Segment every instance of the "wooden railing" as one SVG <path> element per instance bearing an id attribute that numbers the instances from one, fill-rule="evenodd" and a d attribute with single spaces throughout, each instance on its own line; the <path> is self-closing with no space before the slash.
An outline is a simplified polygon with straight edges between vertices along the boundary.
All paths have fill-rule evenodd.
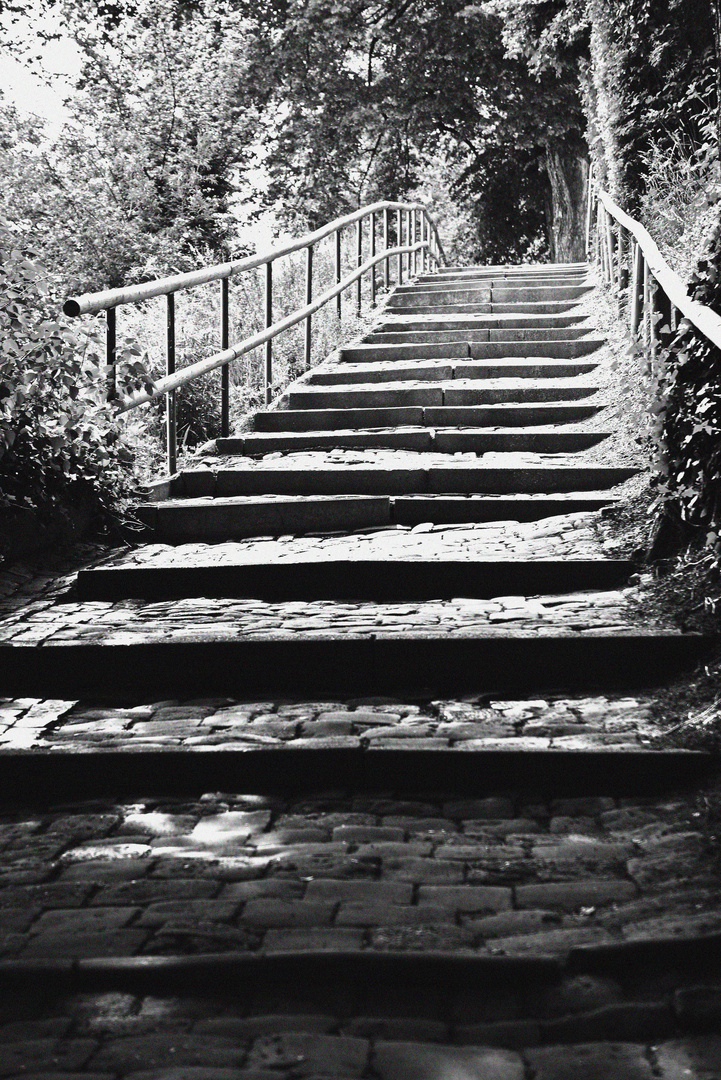
<path id="1" fill-rule="evenodd" d="M 642 338 L 644 346 L 655 356 L 661 332 L 675 333 L 682 316 L 717 347 L 721 349 L 721 315 L 692 299 L 680 277 L 670 268 L 647 230 L 623 211 L 591 178 L 587 214 L 587 250 L 590 257 L 594 257 L 605 281 L 615 289 L 621 310 L 626 309 L 630 333 L 634 340 Z"/>
<path id="2" fill-rule="evenodd" d="M 375 306 L 378 284 L 376 267 L 382 263 L 382 285 L 387 290 L 391 285 L 390 261 L 396 259 L 396 284 L 446 261 L 435 224 L 424 205 L 414 203 L 378 202 L 338 219 L 316 231 L 265 253 L 133 286 L 102 291 L 68 299 L 64 305 L 64 314 L 73 317 L 106 311 L 106 364 L 109 374 L 109 397 L 116 401 L 119 412 L 128 411 L 166 394 L 167 471 L 175 473 L 177 461 L 177 433 L 176 390 L 199 376 L 221 368 L 221 437 L 230 435 L 230 364 L 260 346 L 264 347 L 264 394 L 266 405 L 272 401 L 273 371 L 272 342 L 275 337 L 304 320 L 304 367 L 311 367 L 311 335 L 312 315 L 335 298 L 340 318 L 342 293 L 356 284 L 355 311 L 361 313 L 363 276 L 370 275 L 370 305 Z M 166 301 L 165 375 L 145 389 L 118 397 L 115 383 L 117 307 L 165 295 Z M 215 281 L 221 282 L 219 352 L 176 371 L 176 344 L 175 293 Z M 234 346 L 229 343 L 230 311 L 229 281 L 232 276 L 264 266 L 264 329 Z M 305 305 L 279 321 L 273 322 L 273 265 L 278 259 L 305 250 Z M 335 284 L 320 295 L 313 297 L 313 254 L 315 246 L 328 236 L 335 236 Z M 355 225 L 355 270 L 341 279 L 341 231 Z M 363 262 L 363 223 L 368 220 L 370 257 Z M 392 214 L 395 218 L 395 246 L 390 246 Z"/>

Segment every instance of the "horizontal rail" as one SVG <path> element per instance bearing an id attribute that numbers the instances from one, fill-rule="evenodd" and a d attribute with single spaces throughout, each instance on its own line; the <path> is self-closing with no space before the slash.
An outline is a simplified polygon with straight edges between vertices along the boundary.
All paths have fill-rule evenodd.
<path id="1" fill-rule="evenodd" d="M 597 196 L 607 213 L 634 237 L 643 254 L 647 267 L 662 289 L 671 304 L 676 308 L 708 339 L 721 350 L 721 316 L 712 310 L 689 297 L 681 278 L 670 268 L 651 236 L 643 226 L 628 215 L 602 190 L 598 188 Z"/>
<path id="2" fill-rule="evenodd" d="M 406 211 L 424 211 L 424 204 L 381 201 L 339 218 L 315 231 L 270 251 L 219 264 L 196 271 L 158 279 L 142 284 L 90 293 L 67 299 L 63 308 L 65 314 L 71 317 L 94 313 L 122 305 L 141 301 L 223 279 L 241 271 L 253 269 L 313 245 L 328 236 L 374 213 L 393 210 Z M 442 257 L 443 253 L 435 225 L 431 222 L 437 244 Z"/>
<path id="3" fill-rule="evenodd" d="M 152 390 L 138 391 L 121 399 L 117 411 L 125 412 L 144 404 L 173 391 L 195 378 L 236 360 L 307 318 L 348 288 L 381 261 L 393 257 L 430 249 L 427 240 L 415 244 L 385 250 L 365 262 L 340 282 L 319 296 L 314 301 L 274 324 L 237 345 L 188 366 L 179 371 L 161 378 L 154 383 Z"/>

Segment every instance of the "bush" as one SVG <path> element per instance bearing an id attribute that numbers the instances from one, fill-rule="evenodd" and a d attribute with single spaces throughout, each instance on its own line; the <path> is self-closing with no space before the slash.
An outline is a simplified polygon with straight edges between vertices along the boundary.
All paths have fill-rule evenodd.
<path id="1" fill-rule="evenodd" d="M 123 501 L 133 493 L 132 455 L 111 407 L 106 403 L 101 334 L 95 321 L 86 328 L 53 315 L 60 305 L 50 299 L 47 274 L 30 254 L 19 249 L 11 229 L 0 222 L 0 506 L 30 508 L 46 523 L 78 511 L 92 520 L 96 528 L 108 529 Z M 131 352 L 120 357 L 121 377 L 133 372 L 137 361 Z"/>

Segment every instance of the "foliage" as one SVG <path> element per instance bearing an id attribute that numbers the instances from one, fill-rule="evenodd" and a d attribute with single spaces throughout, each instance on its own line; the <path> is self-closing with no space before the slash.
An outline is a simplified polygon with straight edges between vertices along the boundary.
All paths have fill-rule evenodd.
<path id="1" fill-rule="evenodd" d="M 675 514 L 684 524 L 706 530 L 708 543 L 721 552 L 721 423 L 721 352 L 687 321 L 683 319 L 676 334 L 666 333 L 659 387 L 659 419 L 658 428 L 660 448 L 658 464 L 659 480 L 659 500 L 667 514 Z M 693 299 L 721 313 L 721 226 L 715 232 L 707 258 L 701 261 L 691 282 L 691 294 Z"/>
<path id="2" fill-rule="evenodd" d="M 53 316 L 54 307 L 43 268 L 17 246 L 16 238 L 8 227 L 0 223 L 0 505 L 31 507 L 47 518 L 74 507 L 94 516 L 96 525 L 106 524 L 119 499 L 131 494 L 131 454 L 104 396 L 103 362 L 96 328 L 85 331 Z M 136 375 L 136 358 L 130 351 L 121 357 L 121 374 L 126 378 Z"/>

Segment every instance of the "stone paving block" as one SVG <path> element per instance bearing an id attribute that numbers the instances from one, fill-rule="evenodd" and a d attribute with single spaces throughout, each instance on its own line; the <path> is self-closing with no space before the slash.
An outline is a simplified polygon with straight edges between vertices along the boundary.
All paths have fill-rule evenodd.
<path id="1" fill-rule="evenodd" d="M 284 880 L 276 878 L 270 878 L 261 880 L 232 882 L 224 885 L 218 899 L 222 902 L 241 902 L 256 899 L 262 897 L 274 897 L 288 900 L 293 899 L 300 899 L 306 888 L 304 883 L 291 880 Z M 309 900 L 320 898 L 308 896 Z M 310 882 L 308 887 L 314 883 Z"/>
<path id="2" fill-rule="evenodd" d="M 473 928 L 483 938 L 502 938 L 517 934 L 528 935 L 560 925 L 560 913 L 541 910 L 507 910 L 495 915 L 480 918 L 471 916 L 462 916 L 463 924 Z"/>
<path id="3" fill-rule="evenodd" d="M 249 836 L 263 831 L 270 822 L 271 815 L 269 811 L 227 811 L 221 814 L 207 816 L 197 823 L 190 837 L 195 841 L 213 846 L 219 846 L 245 839 Z"/>
<path id="4" fill-rule="evenodd" d="M 413 887 L 410 883 L 391 881 L 381 881 L 316 879 L 308 882 L 304 898 L 308 901 L 319 901 L 361 904 L 369 903 L 374 904 L 407 905 L 411 903 Z"/>
<path id="5" fill-rule="evenodd" d="M 570 912 L 574 912 L 586 907 L 623 902 L 634 897 L 637 892 L 635 885 L 631 882 L 618 879 L 597 880 L 519 885 L 515 887 L 515 896 L 516 906 L 520 908 L 542 908 Z"/>
<path id="6" fill-rule="evenodd" d="M 303 1080 L 318 1076 L 338 1077 L 344 1080 L 362 1076 L 366 1068 L 370 1048 L 367 1039 L 321 1035 L 288 1034 L 258 1038 L 253 1044 L 247 1062 L 249 1068 L 273 1067 L 277 1069 L 291 1069 L 293 1076 Z"/>
<path id="7" fill-rule="evenodd" d="M 20 1020 L 0 1025 L 0 1042 L 4 1043 L 46 1038 L 59 1038 L 67 1034 L 72 1022 L 69 1017 L 56 1016 L 38 1020 Z"/>
<path id="8" fill-rule="evenodd" d="M 384 880 L 390 878 L 413 882 L 419 884 L 460 883 L 464 876 L 464 866 L 462 861 L 438 861 L 419 858 L 404 858 L 390 857 L 383 860 L 382 875 Z"/>
<path id="9" fill-rule="evenodd" d="M 265 933 L 262 944 L 263 950 L 270 953 L 277 952 L 322 950 L 339 951 L 358 951 L 364 946 L 364 930 L 346 927 L 312 928 L 305 929 L 285 929 L 271 928 Z"/>
<path id="10" fill-rule="evenodd" d="M 137 955 L 147 940 L 148 930 L 131 928 L 120 930 L 96 932 L 92 931 L 54 930 L 30 938 L 21 952 L 22 958 L 48 958 L 71 957 L 82 958 Z"/>
<path id="11" fill-rule="evenodd" d="M 93 1056 L 89 1064 L 91 1068 L 121 1074 L 154 1069 L 168 1069 L 170 1061 L 174 1067 L 197 1066 L 206 1069 L 217 1067 L 238 1067 L 244 1064 L 247 1053 L 246 1045 L 239 1041 L 210 1036 L 197 1036 L 175 1032 L 113 1039 L 108 1040 Z"/>
<path id="12" fill-rule="evenodd" d="M 287 900 L 272 898 L 260 898 L 247 902 L 242 914 L 242 924 L 261 927 L 328 926 L 333 918 L 336 905 L 332 903 L 313 903 L 300 900 Z"/>
<path id="13" fill-rule="evenodd" d="M 54 933 L 71 934 L 77 932 L 108 932 L 125 927 L 140 911 L 139 907 L 93 908 L 80 908 L 48 910 L 41 914 L 34 922 L 33 933 Z"/>
<path id="14" fill-rule="evenodd" d="M 462 1045 L 494 1046 L 513 1050 L 536 1046 L 540 1041 L 540 1025 L 531 1019 L 490 1023 L 459 1025 L 454 1028 L 454 1040 Z"/>
<path id="15" fill-rule="evenodd" d="M 240 906 L 240 902 L 231 900 L 183 900 L 179 901 L 165 901 L 147 906 L 134 925 L 145 927 L 157 927 L 180 920 L 185 923 L 189 921 L 208 923 L 217 922 L 230 922 Z"/>
<path id="16" fill-rule="evenodd" d="M 91 905 L 107 907 L 126 904 L 134 905 L 173 900 L 212 898 L 220 889 L 216 881 L 190 878 L 182 879 L 144 878 L 139 880 L 123 881 L 108 885 L 104 884 L 90 900 Z"/>
<path id="17" fill-rule="evenodd" d="M 371 947 L 378 950 L 428 952 L 454 952 L 465 951 L 476 952 L 475 944 L 476 934 L 472 929 L 456 926 L 450 923 L 437 923 L 426 925 L 378 926 L 367 931 Z"/>
<path id="18" fill-rule="evenodd" d="M 590 1043 L 572 1046 L 555 1046 L 528 1050 L 524 1055 L 534 1070 L 537 1080 L 611 1080 L 652 1080 L 655 1074 L 647 1055 L 645 1046 L 640 1044 L 620 1043 Z"/>
<path id="19" fill-rule="evenodd" d="M 361 844 L 365 845 L 380 841 L 404 841 L 404 830 L 396 827 L 342 825 L 332 829 L 333 840 L 349 843 Z"/>
<path id="20" fill-rule="evenodd" d="M 96 1039 L 70 1039 L 66 1040 L 46 1039 L 31 1039 L 0 1044 L 0 1075 L 7 1076 L 13 1073 L 26 1074 L 29 1070 L 65 1073 L 82 1070 L 97 1047 Z"/>
<path id="21" fill-rule="evenodd" d="M 378 1041 L 374 1047 L 372 1058 L 373 1068 L 382 1080 L 438 1080 L 442 1077 L 457 1080 L 524 1080 L 525 1071 L 521 1056 L 511 1051 L 478 1047 L 441 1047 L 430 1044 L 408 1042 Z"/>
<path id="22" fill-rule="evenodd" d="M 388 903 L 368 903 L 342 903 L 337 913 L 335 921 L 338 926 L 383 926 L 406 925 L 410 926 L 439 923 L 441 924 L 454 922 L 454 909 L 448 906 L 434 905 L 395 905 Z"/>
<path id="23" fill-rule="evenodd" d="M 418 905 L 440 905 L 449 909 L 464 913 L 509 910 L 512 905 L 512 893 L 511 888 L 475 886 L 425 886 L 420 887 L 418 894 Z"/>
<path id="24" fill-rule="evenodd" d="M 273 1014 L 247 1017 L 217 1016 L 201 1020 L 194 1027 L 194 1035 L 213 1035 L 245 1041 L 263 1036 L 292 1032 L 314 1034 L 328 1033 L 337 1025 L 337 1020 L 330 1015 L 312 1014 L 304 1015 Z"/>
<path id="25" fill-rule="evenodd" d="M 664 1043 L 656 1048 L 655 1053 L 659 1076 L 664 1080 L 716 1080 L 721 1073 L 721 1036 L 717 1035 L 688 1037 Z"/>
<path id="26" fill-rule="evenodd" d="M 91 890 L 90 886 L 86 884 L 59 881 L 36 885 L 12 885 L 0 888 L 0 907 L 20 907 L 25 906 L 38 909 L 68 907 L 78 907 L 86 900 Z"/>

